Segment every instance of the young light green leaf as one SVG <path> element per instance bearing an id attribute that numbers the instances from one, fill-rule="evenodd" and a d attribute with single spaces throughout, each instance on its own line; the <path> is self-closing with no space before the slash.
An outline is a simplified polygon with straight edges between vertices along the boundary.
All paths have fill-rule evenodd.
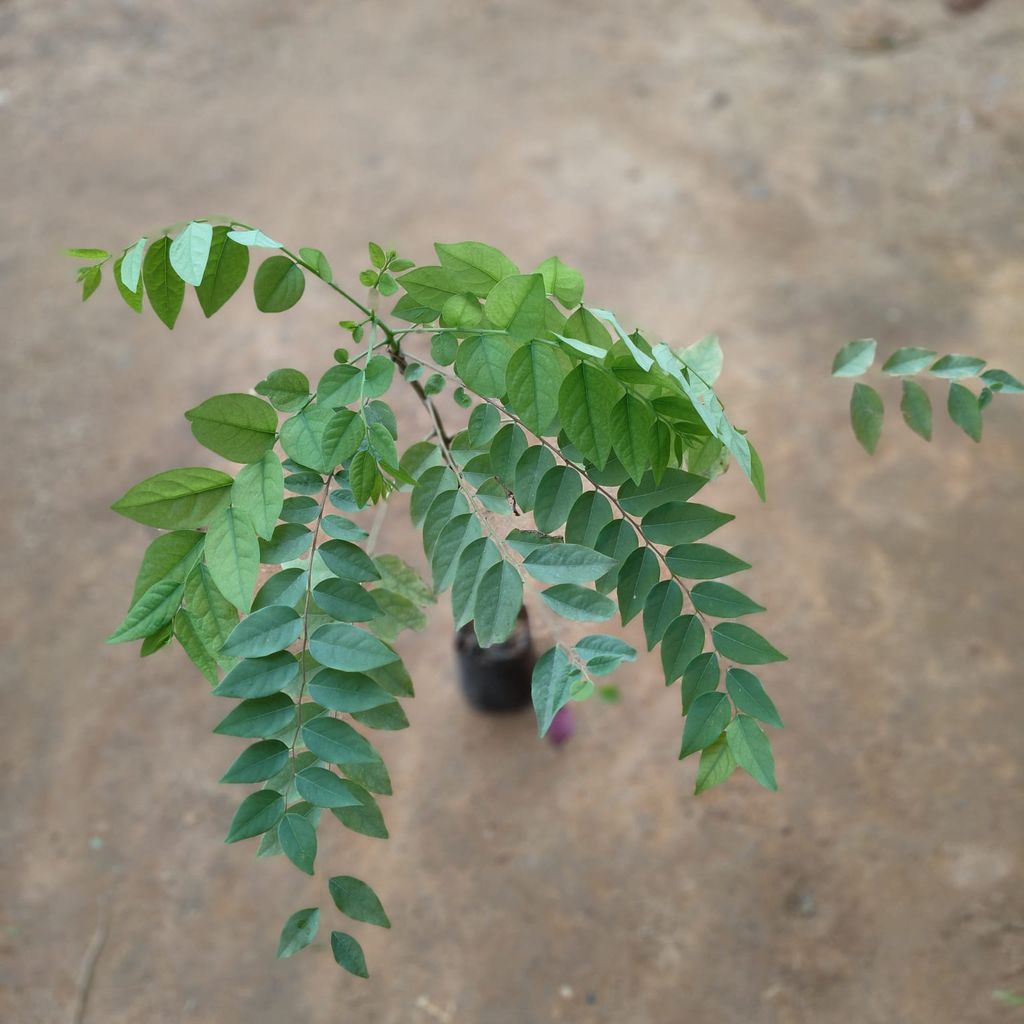
<path id="1" fill-rule="evenodd" d="M 210 253 L 213 234 L 213 229 L 210 223 L 191 221 L 170 245 L 169 256 L 170 264 L 180 278 L 188 284 L 198 286 L 202 281 Z"/>
<path id="2" fill-rule="evenodd" d="M 281 244 L 266 236 L 260 229 L 242 230 L 235 229 L 228 232 L 226 237 L 242 246 L 258 248 L 281 248 Z"/>
<path id="3" fill-rule="evenodd" d="M 982 435 L 982 414 L 978 398 L 966 386 L 953 382 L 950 386 L 948 395 L 947 408 L 951 420 L 976 442 L 980 442 Z"/>
<path id="4" fill-rule="evenodd" d="M 277 433 L 277 415 L 271 405 L 261 399 L 251 395 L 235 393 L 216 396 L 187 411 L 184 417 L 190 422 L 193 434 L 202 445 L 231 461 L 242 463 L 254 463 L 273 447 Z"/>
<path id="5" fill-rule="evenodd" d="M 307 404 L 310 394 L 309 381 L 306 375 L 295 369 L 285 368 L 272 371 L 266 378 L 256 385 L 255 391 L 268 399 L 275 408 L 282 411 L 297 411 Z"/>
<path id="6" fill-rule="evenodd" d="M 552 424 L 558 414 L 560 389 L 563 381 L 573 367 L 563 351 L 545 342 L 531 341 L 515 352 L 508 363 L 506 379 L 508 403 L 520 417 L 527 429 L 539 436 L 549 432 Z"/>
<path id="7" fill-rule="evenodd" d="M 165 579 L 182 583 L 201 555 L 205 535 L 197 531 L 179 530 L 157 536 L 146 549 L 136 579 L 131 600 L 133 606 L 153 584 Z"/>
<path id="8" fill-rule="evenodd" d="M 232 632 L 220 653 L 229 657 L 258 658 L 284 650 L 298 639 L 302 629 L 302 620 L 294 609 L 279 605 L 274 605 L 261 609 L 242 619 Z"/>
<path id="9" fill-rule="evenodd" d="M 305 284 L 305 278 L 301 268 L 290 259 L 282 255 L 267 257 L 258 269 L 254 279 L 254 297 L 258 309 L 265 313 L 282 312 L 294 306 L 303 295 Z"/>
<path id="10" fill-rule="evenodd" d="M 714 335 L 710 335 L 679 351 L 679 357 L 685 365 L 693 371 L 705 382 L 709 385 L 714 385 L 721 373 L 724 361 L 724 357 L 718 337 Z"/>
<path id="11" fill-rule="evenodd" d="M 736 766 L 736 761 L 729 746 L 726 736 L 721 736 L 719 739 L 702 750 L 696 777 L 695 796 L 727 780 L 732 774 Z"/>
<path id="12" fill-rule="evenodd" d="M 65 250 L 65 254 L 69 256 L 81 259 L 100 260 L 107 260 L 112 254 L 105 250 L 100 248 L 82 247 L 76 248 L 69 248 Z"/>
<path id="13" fill-rule="evenodd" d="M 435 248 L 448 280 L 460 291 L 468 291 L 484 299 L 498 282 L 519 273 L 517 266 L 497 249 L 482 243 L 471 241 L 451 244 L 435 244 Z"/>
<path id="14" fill-rule="evenodd" d="M 469 338 L 459 347 L 455 362 L 456 372 L 470 390 L 483 397 L 499 398 L 505 396 L 507 368 L 515 350 L 514 343 L 506 336 L 488 334 Z"/>
<path id="15" fill-rule="evenodd" d="M 370 886 L 358 879 L 351 876 L 337 876 L 329 879 L 329 892 L 337 908 L 348 917 L 361 922 L 377 925 L 386 928 L 390 928 L 390 922 L 377 895 Z"/>
<path id="16" fill-rule="evenodd" d="M 615 566 L 615 560 L 583 545 L 565 544 L 552 544 L 537 547 L 524 560 L 524 566 L 533 577 L 544 583 L 585 583 L 596 579 Z"/>
<path id="17" fill-rule="evenodd" d="M 475 600 L 474 627 L 480 647 L 488 647 L 506 640 L 513 632 L 522 605 L 523 587 L 518 571 L 508 562 L 502 560 L 487 569 L 481 577 Z"/>
<path id="18" fill-rule="evenodd" d="M 253 525 L 245 514 L 232 507 L 227 507 L 211 522 L 207 535 L 204 552 L 207 565 L 214 582 L 223 595 L 237 608 L 244 613 L 249 611 L 259 574 L 260 556 L 260 547 Z"/>
<path id="19" fill-rule="evenodd" d="M 136 290 L 132 291 L 127 288 L 122 281 L 122 269 L 123 259 L 119 258 L 114 265 L 114 277 L 119 293 L 122 297 L 127 305 L 137 313 L 141 313 L 143 302 L 143 289 L 140 283 L 137 283 Z"/>
<path id="20" fill-rule="evenodd" d="M 332 931 L 331 936 L 332 951 L 336 962 L 347 971 L 356 976 L 364 978 L 369 977 L 364 955 L 361 947 L 355 938 L 345 933 L 338 931 Z"/>
<path id="21" fill-rule="evenodd" d="M 783 723 L 774 704 L 765 692 L 762 683 L 755 674 L 740 668 L 730 668 L 726 675 L 726 689 L 738 711 L 744 712 L 769 724 L 781 728 Z"/>
<path id="22" fill-rule="evenodd" d="M 228 502 L 233 479 L 223 472 L 203 467 L 189 467 L 166 471 L 147 478 L 131 488 L 111 506 L 114 511 L 139 523 L 164 529 L 179 529 L 206 525 Z"/>
<path id="23" fill-rule="evenodd" d="M 133 604 L 125 618 L 113 633 L 106 638 L 106 643 L 113 644 L 144 638 L 171 621 L 180 606 L 183 586 L 180 582 L 170 579 L 163 579 L 152 586 Z"/>
<path id="24" fill-rule="evenodd" d="M 605 621 L 615 614 L 616 606 L 611 599 L 596 591 L 573 583 L 563 583 L 550 587 L 541 593 L 542 600 L 555 612 L 565 618 L 575 621 Z"/>
<path id="25" fill-rule="evenodd" d="M 581 303 L 584 290 L 584 282 L 581 272 L 565 264 L 557 257 L 550 257 L 539 265 L 536 272 L 542 276 L 547 294 L 552 295 L 568 309 Z"/>
<path id="26" fill-rule="evenodd" d="M 895 376 L 915 374 L 926 368 L 936 360 L 936 353 L 929 349 L 918 347 L 905 347 L 897 350 L 885 361 L 881 368 L 882 372 Z"/>
<path id="27" fill-rule="evenodd" d="M 159 318 L 169 329 L 173 328 L 184 300 L 185 284 L 172 267 L 170 260 L 170 239 L 164 236 L 153 243 L 145 255 L 142 272 L 145 288 L 153 309 Z"/>
<path id="28" fill-rule="evenodd" d="M 231 823 L 225 842 L 229 844 L 267 832 L 276 825 L 284 813 L 285 801 L 281 794 L 273 790 L 265 789 L 249 795 L 241 803 Z"/>
<path id="29" fill-rule="evenodd" d="M 532 698 L 538 724 L 539 735 L 543 737 L 547 732 L 556 713 L 569 702 L 572 685 L 580 676 L 579 670 L 574 668 L 569 658 L 561 648 L 557 646 L 545 652 L 535 664 L 532 679 Z"/>
<path id="30" fill-rule="evenodd" d="M 901 411 L 906 424 L 916 433 L 927 441 L 931 441 L 932 433 L 932 409 L 931 402 L 927 393 L 916 381 L 909 379 L 903 379 L 902 387 Z"/>
<path id="31" fill-rule="evenodd" d="M 133 294 L 140 291 L 139 286 L 141 278 L 143 258 L 147 238 L 143 235 L 131 247 L 126 250 L 120 262 L 118 278 L 126 290 Z"/>
<path id="32" fill-rule="evenodd" d="M 344 671 L 361 672 L 380 667 L 399 659 L 396 653 L 364 630 L 346 623 L 330 623 L 319 627 L 309 638 L 309 649 L 312 656 L 324 666 Z"/>
<path id="33" fill-rule="evenodd" d="M 314 939 L 318 931 L 320 916 L 320 908 L 306 908 L 295 912 L 289 917 L 282 930 L 277 951 L 277 959 L 287 958 L 309 945 Z"/>
<path id="34" fill-rule="evenodd" d="M 235 479 L 231 491 L 232 506 L 247 517 L 259 537 L 269 539 L 273 533 L 278 518 L 281 514 L 284 501 L 283 471 L 280 460 L 272 450 L 268 450 L 257 460 L 241 469 Z"/>
<path id="35" fill-rule="evenodd" d="M 327 283 L 331 283 L 333 278 L 331 267 L 324 253 L 319 249 L 308 247 L 300 247 L 299 252 L 299 257 L 315 274 Z"/>
<path id="36" fill-rule="evenodd" d="M 860 376 L 870 368 L 874 361 L 877 346 L 877 342 L 873 339 L 863 339 L 849 342 L 841 348 L 834 358 L 831 371 L 833 376 L 840 377 L 847 377 Z"/>
<path id="37" fill-rule="evenodd" d="M 718 692 L 708 692 L 696 698 L 686 717 L 681 747 L 679 755 L 680 760 L 695 752 L 706 748 L 716 741 L 729 724 L 731 712 L 729 701 L 725 694 Z"/>
<path id="38" fill-rule="evenodd" d="M 508 276 L 499 281 L 488 293 L 484 309 L 487 319 L 497 328 L 506 330 L 510 338 L 526 341 L 540 336 L 545 331 L 545 291 L 543 278 L 538 274 Z"/>
<path id="39" fill-rule="evenodd" d="M 691 589 L 691 598 L 695 607 L 704 614 L 720 618 L 736 618 L 765 610 L 765 608 L 734 588 L 724 583 L 708 581 L 699 583 Z"/>
<path id="40" fill-rule="evenodd" d="M 850 413 L 853 430 L 857 439 L 869 454 L 873 454 L 877 446 L 882 430 L 884 411 L 882 400 L 877 391 L 868 385 L 857 383 L 853 389 L 850 405 Z"/>
<path id="41" fill-rule="evenodd" d="M 721 655 L 740 664 L 753 665 L 784 661 L 788 659 L 752 628 L 741 623 L 725 622 L 715 626 L 712 631 L 712 637 L 715 647 Z"/>
<path id="42" fill-rule="evenodd" d="M 227 226 L 216 226 L 213 231 L 209 253 L 201 281 L 196 288 L 196 294 L 204 314 L 208 318 L 214 315 L 237 291 L 247 276 L 249 265 L 249 252 L 247 247 L 233 240 Z"/>
<path id="43" fill-rule="evenodd" d="M 271 778 L 279 772 L 289 760 L 289 749 L 282 741 L 274 739 L 259 741 L 246 748 L 232 764 L 219 782 L 224 783 L 252 783 L 264 781 Z"/>
<path id="44" fill-rule="evenodd" d="M 758 783 L 772 791 L 777 790 L 774 760 L 768 738 L 754 719 L 748 715 L 740 714 L 726 727 L 726 736 L 729 747 L 738 765 L 748 772 Z"/>
<path id="45" fill-rule="evenodd" d="M 306 817 L 295 813 L 286 813 L 277 825 L 277 837 L 284 853 L 293 864 L 306 874 L 313 875 L 317 846 L 316 830 Z"/>

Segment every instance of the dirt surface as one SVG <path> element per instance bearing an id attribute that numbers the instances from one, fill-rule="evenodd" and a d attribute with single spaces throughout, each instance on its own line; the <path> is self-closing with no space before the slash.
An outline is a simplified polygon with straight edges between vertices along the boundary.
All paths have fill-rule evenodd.
<path id="1" fill-rule="evenodd" d="M 851 337 L 975 353 L 1021 372 L 1024 272 L 1021 212 L 1024 148 L 1024 7 L 1004 0 L 958 17 L 937 0 L 858 4 L 834 0 L 642 0 L 633 4 L 448 2 L 50 2 L 0 0 L 0 262 L 5 584 L 0 600 L 3 659 L 2 1021 L 21 1024 L 70 1021 L 83 961 L 101 925 L 86 1023 L 256 1022 L 725 1024 L 977 1024 L 1020 1016 L 991 998 L 993 989 L 1024 991 L 1020 660 L 1024 407 L 1008 398 L 991 408 L 980 448 L 945 422 L 930 447 L 901 427 L 891 386 L 887 432 L 874 460 L 856 448 L 846 422 L 847 386 L 827 378 L 832 351 Z M 678 703 L 649 657 L 622 676 L 623 704 L 580 708 L 578 736 L 560 751 L 536 740 L 530 717 L 486 719 L 465 708 L 452 678 L 449 612 L 439 605 L 424 636 L 401 643 L 418 683 L 410 730 L 382 738 L 397 793 L 386 802 L 388 844 L 325 828 L 316 879 L 220 843 L 237 794 L 215 784 L 238 744 L 209 732 L 224 711 L 179 652 L 139 662 L 131 649 L 100 644 L 123 610 L 147 532 L 107 512 L 127 485 L 162 468 L 204 461 L 180 413 L 212 393 L 245 389 L 279 364 L 320 372 L 339 339 L 336 297 L 312 286 L 293 315 L 262 317 L 242 298 L 207 323 L 191 300 L 175 334 L 123 307 L 109 283 L 85 308 L 77 300 L 64 244 L 120 246 L 157 225 L 222 212 L 329 253 L 338 277 L 354 279 L 371 236 L 428 262 L 432 240 L 488 239 L 528 266 L 555 252 L 586 273 L 589 299 L 680 343 L 717 330 L 727 349 L 723 394 L 768 464 L 770 502 L 762 508 L 734 472 L 715 487 L 714 503 L 738 514 L 728 544 L 755 564 L 747 587 L 770 608 L 763 625 L 792 658 L 766 675 L 788 726 L 776 741 L 782 791 L 774 797 L 741 779 L 695 801 L 693 762 L 677 763 Z M 324 873 L 352 873 L 372 882 L 395 921 L 391 933 L 357 926 L 373 975 L 364 983 L 337 970 L 324 940 L 290 963 L 273 959 L 277 930 L 292 910 L 326 900 Z M 423 564 L 402 509 L 387 519 L 386 547 Z M 400 422 L 409 442 L 427 428 L 411 405 Z"/>

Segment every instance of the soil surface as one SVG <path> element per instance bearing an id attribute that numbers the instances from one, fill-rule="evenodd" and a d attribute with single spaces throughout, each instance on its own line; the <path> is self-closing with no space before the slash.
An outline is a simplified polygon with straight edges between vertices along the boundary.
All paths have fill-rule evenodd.
<path id="1" fill-rule="evenodd" d="M 976 354 L 1021 373 L 1024 302 L 1024 6 L 1004 0 L 956 15 L 942 1 L 736 0 L 340 2 L 0 0 L 0 253 L 3 467 L 3 806 L 0 1019 L 16 1024 L 73 1021 L 85 966 L 88 1024 L 268 1022 L 690 1024 L 972 1024 L 1017 1019 L 992 990 L 1024 991 L 1021 608 L 1024 406 L 1010 398 L 994 403 L 979 447 L 941 420 L 929 447 L 899 423 L 898 390 L 886 385 L 887 429 L 874 459 L 857 448 L 847 424 L 848 385 L 827 376 L 833 351 L 850 337 Z M 321 373 L 340 338 L 338 297 L 313 282 L 291 315 L 259 316 L 244 296 L 207 322 L 191 298 L 173 336 L 150 314 L 135 318 L 107 282 L 82 307 L 64 245 L 120 246 L 166 222 L 229 213 L 289 242 L 324 248 L 341 280 L 355 280 L 371 237 L 429 263 L 431 241 L 478 238 L 498 244 L 527 268 L 554 252 L 586 273 L 589 300 L 680 344 L 716 330 L 727 348 L 723 396 L 767 463 L 770 501 L 762 507 L 735 471 L 714 487 L 713 503 L 738 514 L 726 542 L 755 565 L 745 587 L 770 608 L 762 625 L 792 659 L 764 673 L 788 727 L 775 739 L 781 790 L 775 797 L 741 779 L 694 800 L 694 759 L 678 764 L 678 693 L 665 690 L 654 658 L 621 673 L 622 704 L 579 706 L 577 736 L 558 749 L 537 740 L 530 716 L 485 717 L 468 710 L 455 685 L 449 610 L 438 604 L 425 634 L 400 641 L 418 685 L 409 730 L 379 738 L 394 779 L 387 844 L 324 827 L 316 878 L 221 841 L 238 793 L 216 782 L 239 745 L 209 732 L 225 711 L 179 651 L 148 658 L 100 642 L 122 614 L 148 532 L 107 511 L 127 486 L 162 468 L 206 462 L 180 413 L 213 393 L 244 390 L 281 364 Z M 344 923 L 326 903 L 326 875 L 365 877 L 382 896 L 395 927 L 355 926 L 373 976 L 360 982 L 334 967 L 325 935 Z M 290 912 L 320 902 L 326 909 L 320 941 L 292 962 L 273 959 L 278 928 Z M 422 566 L 417 540 L 400 506 L 386 520 L 382 546 Z M 400 408 L 404 441 L 425 435 L 428 426 L 413 402 Z"/>

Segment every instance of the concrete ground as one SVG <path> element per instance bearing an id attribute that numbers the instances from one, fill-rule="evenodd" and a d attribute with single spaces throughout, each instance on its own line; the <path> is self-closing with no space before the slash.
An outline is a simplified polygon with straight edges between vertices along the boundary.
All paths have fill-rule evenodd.
<path id="1" fill-rule="evenodd" d="M 1024 991 L 1020 663 L 1024 405 L 1007 398 L 991 408 L 980 448 L 945 422 L 929 447 L 901 426 L 890 386 L 887 430 L 874 460 L 858 449 L 845 422 L 848 387 L 826 373 L 834 348 L 853 337 L 978 354 L 1021 373 L 1024 269 L 1021 210 L 1024 151 L 1024 8 L 1007 0 L 955 17 L 937 0 L 638 0 L 634 3 L 207 0 L 0 1 L 0 276 L 5 579 L 0 608 L 3 648 L 2 1020 L 16 1024 L 73 1021 L 82 965 L 95 956 L 84 1021 L 118 1024 L 262 1022 L 732 1024 L 967 1024 L 1018 1019 L 992 990 Z M 428 632 L 401 645 L 418 682 L 411 729 L 382 740 L 395 783 L 386 844 L 325 827 L 317 878 L 220 843 L 237 794 L 215 784 L 237 746 L 209 731 L 224 711 L 179 652 L 139 662 L 132 649 L 100 643 L 123 611 L 146 533 L 106 508 L 131 483 L 162 468 L 204 460 L 179 413 L 210 394 L 247 388 L 279 364 L 320 371 L 339 340 L 335 296 L 314 286 L 292 315 L 264 318 L 242 296 L 209 323 L 190 305 L 175 334 L 123 307 L 109 284 L 84 308 L 63 245 L 120 246 L 165 222 L 224 212 L 329 253 L 339 278 L 355 279 L 371 236 L 429 262 L 431 241 L 479 238 L 500 245 L 526 267 L 555 252 L 587 274 L 589 299 L 680 343 L 717 330 L 728 352 L 723 390 L 735 419 L 751 431 L 768 466 L 770 501 L 762 508 L 734 472 L 715 487 L 714 503 L 737 513 L 729 545 L 755 564 L 747 587 L 771 609 L 763 624 L 792 660 L 765 673 L 788 727 L 778 738 L 779 795 L 740 779 L 701 799 L 691 798 L 695 763 L 677 763 L 678 706 L 649 657 L 622 674 L 623 704 L 583 706 L 577 737 L 560 751 L 536 740 L 530 717 L 483 719 L 465 708 L 453 683 L 448 610 L 436 607 Z M 355 873 L 375 885 L 395 922 L 391 933 L 360 927 L 373 977 L 364 983 L 336 969 L 324 940 L 289 963 L 273 959 L 277 930 L 290 911 L 324 898 L 324 873 Z M 404 514 L 387 520 L 386 547 L 423 564 Z M 412 406 L 400 424 L 409 441 L 426 427 Z"/>

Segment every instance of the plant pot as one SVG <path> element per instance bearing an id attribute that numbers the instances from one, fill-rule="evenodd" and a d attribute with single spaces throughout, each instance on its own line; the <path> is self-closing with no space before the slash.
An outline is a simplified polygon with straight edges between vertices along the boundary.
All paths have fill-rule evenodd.
<path id="1" fill-rule="evenodd" d="M 487 648 L 480 648 L 471 622 L 462 627 L 456 634 L 454 643 L 458 665 L 460 685 L 467 702 L 478 710 L 486 712 L 508 712 L 520 710 L 531 704 L 531 686 L 533 669 L 536 659 L 531 636 L 528 617 L 524 606 L 520 611 L 515 630 L 506 641 Z"/>

